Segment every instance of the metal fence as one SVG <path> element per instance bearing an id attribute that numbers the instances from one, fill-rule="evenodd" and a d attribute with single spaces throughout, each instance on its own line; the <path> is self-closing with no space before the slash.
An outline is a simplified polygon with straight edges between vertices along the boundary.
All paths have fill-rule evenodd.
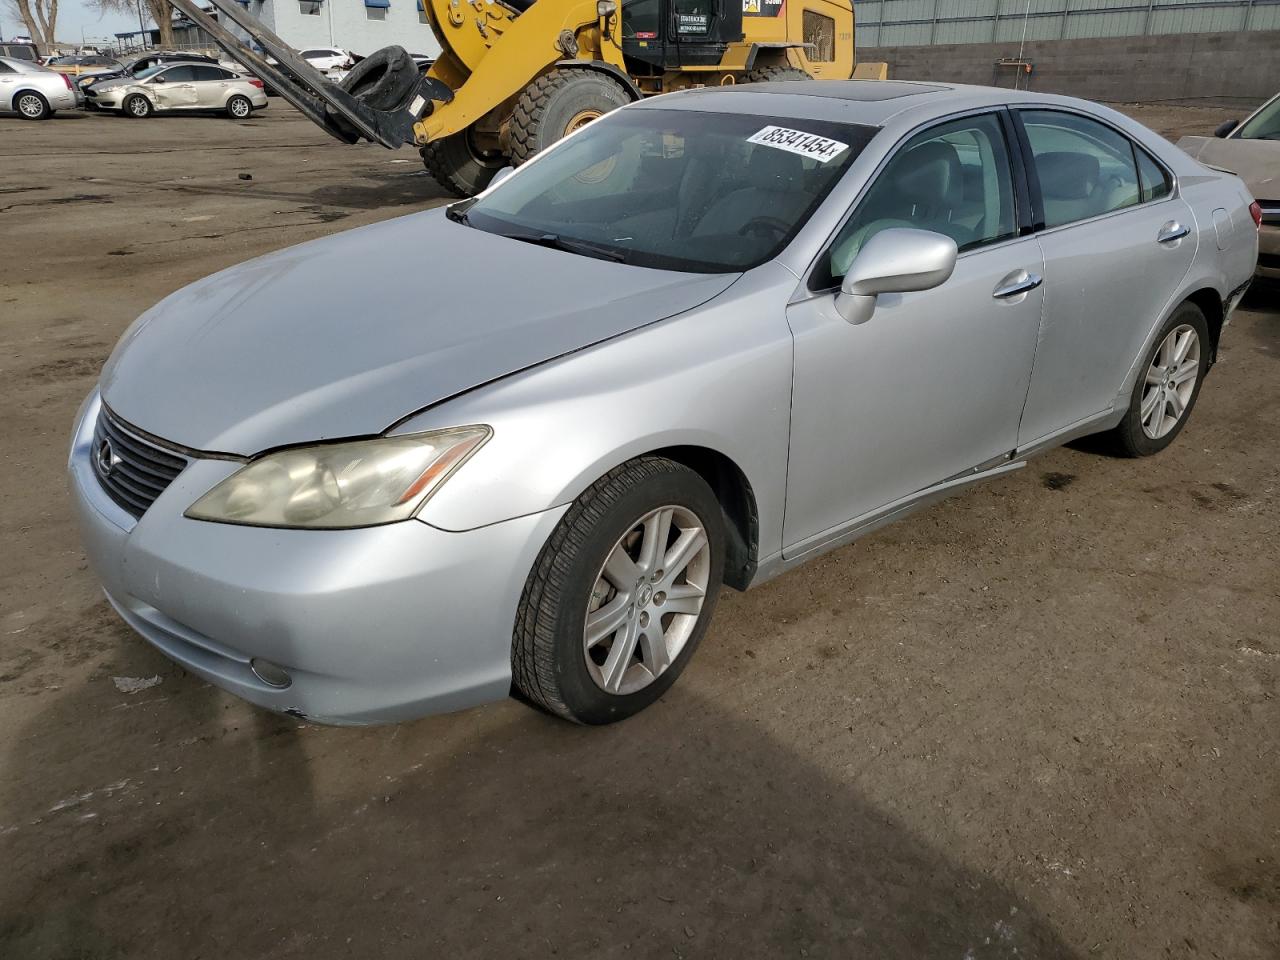
<path id="1" fill-rule="evenodd" d="M 1042 40 L 1280 29 L 1280 0 L 1062 0 L 857 0 L 855 11 L 857 17 L 856 42 L 858 46 L 902 46 Z"/>

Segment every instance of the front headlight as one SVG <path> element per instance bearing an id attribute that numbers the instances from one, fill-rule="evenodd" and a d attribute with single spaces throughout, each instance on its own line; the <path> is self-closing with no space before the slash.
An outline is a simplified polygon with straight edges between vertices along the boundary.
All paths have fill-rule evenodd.
<path id="1" fill-rule="evenodd" d="M 245 525 L 300 528 L 354 528 L 410 519 L 427 499 L 492 434 L 489 426 L 475 425 L 407 436 L 330 444 L 279 451 L 257 459 L 220 483 L 185 512 L 189 518 Z"/>

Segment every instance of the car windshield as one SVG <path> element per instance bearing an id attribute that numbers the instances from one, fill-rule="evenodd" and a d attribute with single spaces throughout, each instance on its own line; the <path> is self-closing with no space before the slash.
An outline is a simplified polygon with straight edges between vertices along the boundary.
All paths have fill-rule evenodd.
<path id="1" fill-rule="evenodd" d="M 774 258 L 794 236 L 877 131 L 866 126 L 765 116 L 642 108 L 621 110 L 597 121 L 481 197 L 453 206 L 450 217 L 482 230 L 587 255 L 656 268 L 705 273 L 742 271 Z"/>
<path id="2" fill-rule="evenodd" d="M 1241 126 L 1236 137 L 1244 139 L 1280 140 L 1280 95 L 1265 105 L 1258 113 Z"/>

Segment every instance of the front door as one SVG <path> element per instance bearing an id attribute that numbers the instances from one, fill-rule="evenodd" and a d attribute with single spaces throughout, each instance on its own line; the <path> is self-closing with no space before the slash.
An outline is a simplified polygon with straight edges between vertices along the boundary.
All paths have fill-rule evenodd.
<path id="1" fill-rule="evenodd" d="M 996 112 L 949 121 L 913 136 L 896 151 L 837 235 L 811 283 L 814 295 L 789 307 L 788 318 L 794 337 L 792 422 L 784 532 L 784 556 L 794 557 L 839 535 L 853 520 L 1014 450 L 1037 340 L 1043 293 L 1037 283 L 1044 269 L 1036 239 L 1019 236 L 1007 127 Z M 868 321 L 850 325 L 833 308 L 840 279 L 866 240 L 879 230 L 903 225 L 951 235 L 961 252 L 952 278 L 933 290 L 880 296 Z"/>
<path id="2" fill-rule="evenodd" d="M 1114 408 L 1120 390 L 1147 337 L 1166 309 L 1170 295 L 1188 271 L 1196 250 L 1191 209 L 1172 193 L 1173 178 L 1145 150 L 1114 129 L 1094 119 L 1060 110 L 1019 110 L 1031 153 L 1045 231 L 1038 234 L 1046 265 L 1045 278 L 1046 311 L 1018 443 L 1025 446 Z"/>
<path id="3" fill-rule="evenodd" d="M 197 106 L 197 92 L 194 75 L 194 68 L 190 66 L 177 66 L 164 71 L 155 78 L 152 88 L 157 104 L 162 109 L 187 109 Z"/>

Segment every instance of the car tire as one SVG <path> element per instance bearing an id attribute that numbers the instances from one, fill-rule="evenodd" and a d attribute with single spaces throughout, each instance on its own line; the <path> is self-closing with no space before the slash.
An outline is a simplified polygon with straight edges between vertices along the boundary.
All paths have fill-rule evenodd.
<path id="1" fill-rule="evenodd" d="M 13 102 L 16 110 L 23 119 L 35 121 L 48 119 L 53 113 L 47 100 L 39 93 L 35 91 L 27 90 L 18 92 L 14 97 Z"/>
<path id="2" fill-rule="evenodd" d="M 1190 416 L 1209 366 L 1212 349 L 1206 318 L 1200 308 L 1190 302 L 1183 302 L 1161 326 L 1152 348 L 1144 358 L 1124 418 L 1109 434 L 1118 453 L 1130 457 L 1150 456 L 1166 448 L 1182 430 Z"/>
<path id="3" fill-rule="evenodd" d="M 574 501 L 540 553 L 527 580 L 518 609 L 512 644 L 513 692 L 526 701 L 564 719 L 583 724 L 604 724 L 626 719 L 653 703 L 670 688 L 691 658 L 712 617 L 723 575 L 724 545 L 721 507 L 704 478 L 689 468 L 665 458 L 646 456 L 614 468 Z"/>
<path id="4" fill-rule="evenodd" d="M 806 80 L 814 79 L 807 73 L 801 69 L 785 65 L 771 65 L 752 70 L 745 74 L 741 82 L 746 83 L 781 81 Z"/>
<path id="5" fill-rule="evenodd" d="M 475 196 L 487 187 L 497 172 L 508 165 L 507 159 L 498 151 L 484 152 L 474 145 L 472 132 L 468 129 L 427 144 L 420 152 L 425 168 L 441 187 L 452 196 L 462 198 Z"/>
<path id="6" fill-rule="evenodd" d="M 621 84 L 600 72 L 583 68 L 553 69 L 535 79 L 520 95 L 512 114 L 510 129 L 512 165 L 518 166 L 582 126 L 615 109 L 631 102 L 631 96 Z"/>
<path id="7" fill-rule="evenodd" d="M 144 119 L 150 117 L 153 111 L 152 104 L 146 96 L 139 94 L 133 94 L 125 98 L 122 104 L 122 112 L 124 116 L 136 119 Z"/>
<path id="8" fill-rule="evenodd" d="M 241 95 L 235 95 L 228 99 L 226 106 L 227 113 L 230 118 L 236 120 L 246 120 L 251 117 L 253 109 L 252 103 L 248 98 Z"/>

